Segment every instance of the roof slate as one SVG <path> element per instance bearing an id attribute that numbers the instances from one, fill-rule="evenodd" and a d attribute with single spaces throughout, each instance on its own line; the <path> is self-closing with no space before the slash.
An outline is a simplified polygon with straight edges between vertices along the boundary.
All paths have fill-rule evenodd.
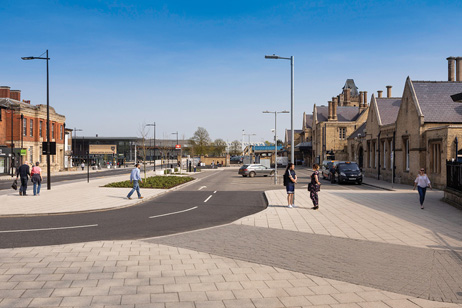
<path id="1" fill-rule="evenodd" d="M 400 107 L 402 101 L 401 98 L 376 98 L 377 104 L 379 111 L 382 124 L 382 125 L 386 125 L 394 123 L 396 121 Z"/>
<path id="2" fill-rule="evenodd" d="M 366 127 L 366 122 L 364 122 L 361 126 L 354 131 L 348 138 L 349 139 L 354 139 L 356 137 L 360 137 L 360 134 L 363 138 L 365 136 L 364 132 Z"/>
<path id="3" fill-rule="evenodd" d="M 305 125 L 306 127 L 304 128 L 312 128 L 312 124 L 313 116 L 312 114 L 308 114 L 306 115 L 305 116 Z"/>
<path id="4" fill-rule="evenodd" d="M 462 82 L 446 82 L 424 81 L 412 81 L 419 104 L 424 117 L 424 122 L 449 123 L 462 123 L 462 104 L 452 100 L 451 95 L 457 94 L 462 92 Z"/>
<path id="5" fill-rule="evenodd" d="M 347 79 L 343 88 L 343 89 L 350 88 L 351 90 L 351 96 L 357 96 L 359 95 L 357 85 L 356 87 L 355 83 L 353 79 Z"/>
<path id="6" fill-rule="evenodd" d="M 360 114 L 359 112 L 359 108 L 358 107 L 350 106 L 338 106 L 337 109 L 337 120 L 340 121 L 345 122 L 352 121 L 356 121 Z M 317 118 L 318 122 L 321 122 L 328 121 L 328 107 L 326 106 L 321 106 L 317 107 Z"/>

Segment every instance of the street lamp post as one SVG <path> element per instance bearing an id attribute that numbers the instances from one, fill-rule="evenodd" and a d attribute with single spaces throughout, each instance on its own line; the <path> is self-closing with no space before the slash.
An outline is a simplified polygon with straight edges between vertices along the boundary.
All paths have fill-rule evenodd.
<path id="1" fill-rule="evenodd" d="M 51 190 L 51 186 L 50 157 L 50 144 L 49 113 L 49 61 L 50 59 L 48 55 L 48 50 L 43 54 L 46 54 L 46 57 L 38 56 L 40 57 L 22 57 L 22 60 L 36 60 L 34 59 L 46 60 L 47 83 L 47 137 L 47 145 L 46 149 L 47 161 L 47 190 Z"/>
<path id="2" fill-rule="evenodd" d="M 154 147 L 153 151 L 154 155 L 154 169 L 152 170 L 156 171 L 156 162 L 155 155 L 156 139 L 156 124 L 155 122 L 152 124 L 146 124 L 146 126 L 152 126 L 153 128 Z M 152 152 L 151 154 L 151 160 L 152 158 Z"/>
<path id="3" fill-rule="evenodd" d="M 284 111 L 286 110 L 278 112 L 276 111 L 263 111 L 263 113 L 270 113 L 275 115 L 275 134 L 274 138 L 275 146 L 275 169 L 274 180 L 274 184 L 277 185 L 277 114 L 280 113 L 289 113 L 289 111 Z"/>
<path id="4" fill-rule="evenodd" d="M 291 162 L 294 163 L 294 57 L 292 56 L 289 58 L 285 57 L 281 57 L 273 54 L 274 55 L 265 55 L 265 59 L 279 59 L 290 60 L 291 64 Z"/>
<path id="5" fill-rule="evenodd" d="M 170 134 L 176 135 L 177 138 L 176 145 L 178 145 L 178 131 Z M 181 162 L 179 167 L 180 171 L 181 173 Z M 177 148 L 176 147 L 175 145 L 175 152 Z M 178 162 L 178 157 L 177 160 L 177 165 L 179 161 Z M 181 160 L 181 157 L 180 158 Z"/>

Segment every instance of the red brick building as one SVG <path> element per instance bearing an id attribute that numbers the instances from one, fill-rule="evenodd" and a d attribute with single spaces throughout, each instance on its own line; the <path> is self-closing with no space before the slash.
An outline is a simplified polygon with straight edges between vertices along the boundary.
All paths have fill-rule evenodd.
<path id="1" fill-rule="evenodd" d="M 32 105 L 29 101 L 25 100 L 21 101 L 21 90 L 10 90 L 10 87 L 4 86 L 0 86 L 0 174 L 14 172 L 14 168 L 18 167 L 21 162 L 28 161 L 29 163 L 40 162 L 41 167 L 46 169 L 46 155 L 42 155 L 42 142 L 47 142 L 46 121 L 46 105 Z M 56 142 L 56 155 L 51 155 L 50 164 L 51 170 L 56 171 L 63 169 L 65 157 L 65 142 L 66 138 L 65 125 L 65 116 L 56 113 L 54 108 L 50 107 L 50 142 Z"/>

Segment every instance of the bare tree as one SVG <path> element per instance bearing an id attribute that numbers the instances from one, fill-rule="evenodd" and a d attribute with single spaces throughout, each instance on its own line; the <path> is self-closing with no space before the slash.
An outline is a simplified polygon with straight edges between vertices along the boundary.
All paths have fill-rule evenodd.
<path id="1" fill-rule="evenodd" d="M 235 140 L 231 143 L 230 150 L 230 154 L 233 155 L 237 155 L 241 154 L 242 150 L 241 146 L 241 142 L 239 140 Z"/>
<path id="2" fill-rule="evenodd" d="M 191 144 L 195 155 L 204 155 L 208 153 L 209 147 L 211 140 L 209 134 L 206 129 L 202 127 L 198 127 L 198 128 L 191 139 Z"/>
<path id="3" fill-rule="evenodd" d="M 144 121 L 139 127 L 138 131 L 139 133 L 140 138 L 141 136 L 142 142 L 141 155 L 143 160 L 144 178 L 146 181 L 146 167 L 147 159 L 146 161 L 147 154 L 146 141 L 148 133 L 148 131 L 146 128 L 146 124 Z"/>

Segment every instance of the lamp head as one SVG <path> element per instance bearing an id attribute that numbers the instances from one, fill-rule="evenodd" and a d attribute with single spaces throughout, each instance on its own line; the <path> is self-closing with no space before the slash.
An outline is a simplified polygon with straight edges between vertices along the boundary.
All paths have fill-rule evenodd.
<path id="1" fill-rule="evenodd" d="M 29 57 L 21 57 L 22 60 L 32 60 L 35 58 L 31 56 Z"/>
<path id="2" fill-rule="evenodd" d="M 265 59 L 279 59 L 279 56 L 278 56 L 274 54 L 272 55 L 265 55 Z"/>

